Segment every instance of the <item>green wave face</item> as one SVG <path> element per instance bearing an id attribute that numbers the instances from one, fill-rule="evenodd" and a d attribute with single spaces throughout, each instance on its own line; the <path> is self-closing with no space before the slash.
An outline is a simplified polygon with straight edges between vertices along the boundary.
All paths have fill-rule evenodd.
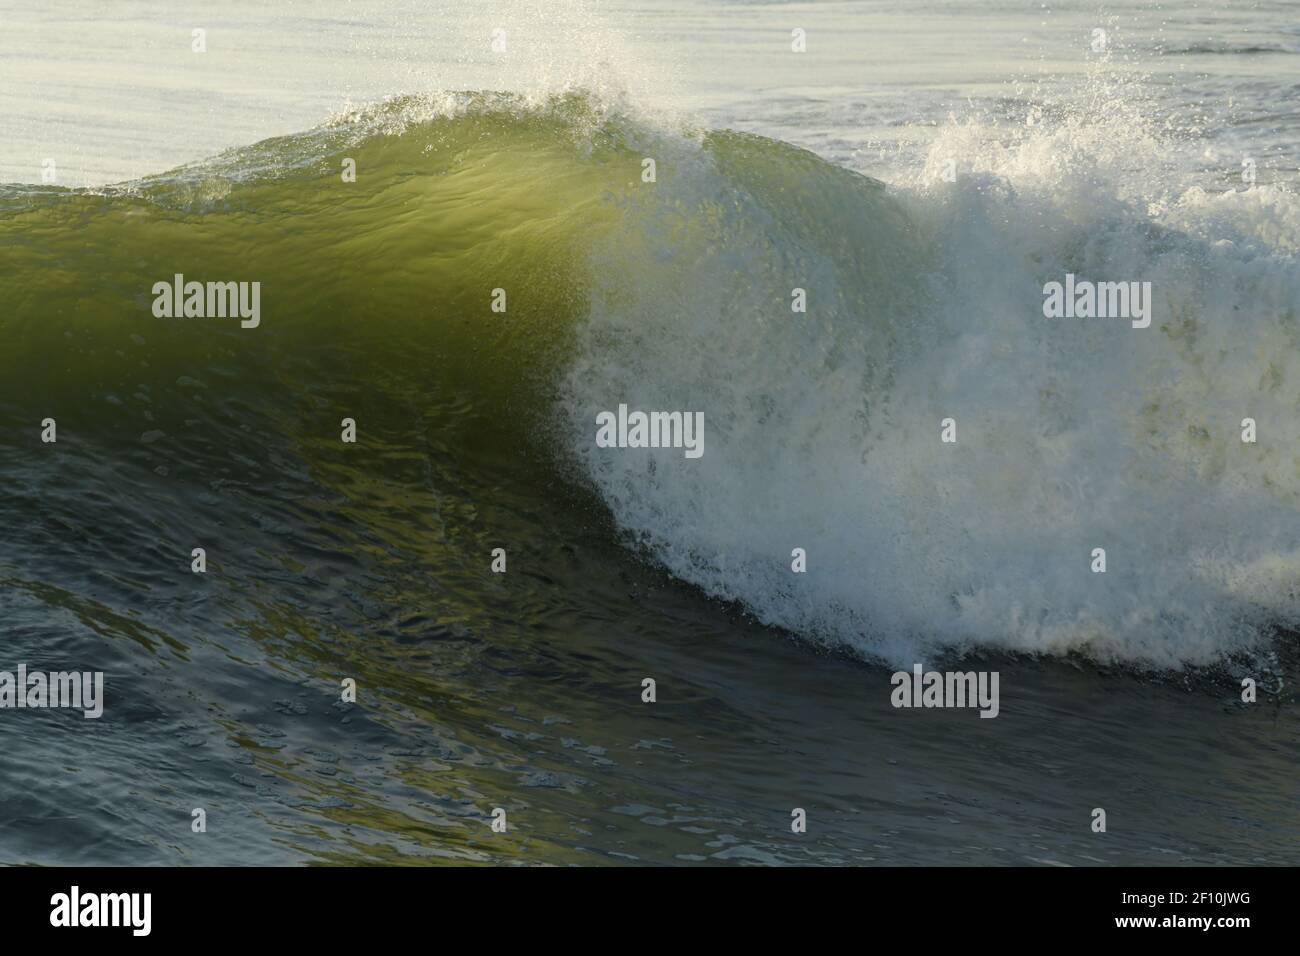
<path id="1" fill-rule="evenodd" d="M 480 426 L 533 410 L 528 392 L 561 353 L 584 302 L 583 249 L 617 221 L 608 199 L 636 180 L 637 164 L 619 132 L 575 99 L 536 113 L 504 103 L 469 102 L 453 116 L 406 120 L 417 104 L 405 102 L 322 131 L 266 142 L 191 168 L 98 195 L 61 190 L 27 190 L 7 196 L 0 210 L 0 245 L 10 266 L 0 278 L 0 292 L 9 304 L 2 370 L 16 395 L 43 394 L 47 415 L 84 416 L 88 389 L 103 402 L 147 384 L 166 393 L 180 376 L 225 378 L 249 401 L 266 392 L 321 388 L 359 400 L 381 391 L 412 395 L 434 388 L 486 410 Z M 190 281 L 258 281 L 261 285 L 261 326 L 247 330 L 229 318 L 154 318 L 152 285 L 179 273 Z M 491 311 L 495 288 L 507 290 L 505 315 Z M 343 180 L 344 160 L 355 161 L 356 182 Z"/>

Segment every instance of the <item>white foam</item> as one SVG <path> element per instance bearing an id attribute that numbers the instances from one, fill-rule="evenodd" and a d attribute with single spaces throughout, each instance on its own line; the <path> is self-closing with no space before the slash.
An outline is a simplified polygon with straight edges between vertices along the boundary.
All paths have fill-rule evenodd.
<path id="1" fill-rule="evenodd" d="M 1257 646 L 1275 623 L 1300 625 L 1300 276 L 1296 196 L 1278 186 L 1212 191 L 1174 176 L 1169 141 L 1116 91 L 1053 122 L 1015 129 L 958 121 L 934 139 L 931 167 L 956 151 L 964 160 L 956 184 L 921 176 L 879 198 L 770 153 L 746 175 L 701 154 L 629 212 L 635 237 L 592 263 L 599 286 L 566 388 L 573 450 L 621 526 L 676 575 L 719 597 L 741 601 L 764 621 L 898 663 L 972 646 L 1050 653 L 1081 652 L 1098 659 L 1174 668 Z M 593 447 L 593 411 L 619 403 L 704 410 L 708 451 L 703 459 Z M 1100 279 L 1153 282 L 1156 319 L 1145 331 L 1120 320 L 1045 320 L 1041 286 L 1070 272 Z M 809 314 L 790 314 L 789 293 L 796 286 L 809 289 Z M 958 444 L 940 443 L 940 420 L 958 422 Z M 1258 421 L 1259 443 L 1242 444 L 1240 421 Z M 807 548 L 808 573 L 792 574 L 790 553 Z M 1089 570 L 1095 547 L 1107 550 L 1107 574 Z"/>

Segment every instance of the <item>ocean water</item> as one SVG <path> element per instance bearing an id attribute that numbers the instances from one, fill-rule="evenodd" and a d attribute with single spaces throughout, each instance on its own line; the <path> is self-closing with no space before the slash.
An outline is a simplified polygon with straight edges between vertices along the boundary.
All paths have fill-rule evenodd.
<path id="1" fill-rule="evenodd" d="M 0 709 L 0 862 L 52 864 L 1295 864 L 1300 816 L 1297 633 L 1300 623 L 1300 33 L 1294 3 L 636 3 L 328 3 L 277 5 L 52 4 L 0 10 L 0 468 L 0 669 L 104 671 L 105 715 Z M 1152 324 L 1043 318 L 1043 283 L 1066 276 L 1152 282 Z M 619 406 L 703 411 L 705 454 L 597 447 L 595 415 Z M 891 707 L 891 675 L 914 666 L 998 672 L 1000 713 Z M 154 285 L 186 279 L 261 282 L 261 320 L 157 317 Z M 807 810 L 807 833 L 791 832 L 791 809 Z M 192 548 L 206 549 L 207 573 L 191 573 Z M 807 290 L 807 312 L 791 312 L 791 289 Z"/>

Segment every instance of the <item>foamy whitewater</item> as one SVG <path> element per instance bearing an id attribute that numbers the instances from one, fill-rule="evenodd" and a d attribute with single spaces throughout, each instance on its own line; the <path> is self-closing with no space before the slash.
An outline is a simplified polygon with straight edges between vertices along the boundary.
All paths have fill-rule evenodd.
<path id="1" fill-rule="evenodd" d="M 1067 103 L 1029 104 L 1008 122 L 953 121 L 938 132 L 923 167 L 860 204 L 844 201 L 847 185 L 809 175 L 784 184 L 739 183 L 707 162 L 688 163 L 670 185 L 677 207 L 642 224 L 648 244 L 595 270 L 610 281 L 610 306 L 597 299 L 569 383 L 574 449 L 621 525 L 674 573 L 719 597 L 741 601 L 764 621 L 900 663 L 944 649 L 980 646 L 1177 668 L 1257 646 L 1279 625 L 1300 624 L 1300 341 L 1300 205 L 1291 183 L 1207 188 L 1181 173 L 1182 143 L 1135 108 L 1136 81 L 1117 82 L 1101 67 Z M 700 463 L 605 452 L 590 443 L 589 411 L 617 397 L 639 406 L 703 408 L 710 428 L 709 452 Z M 1155 320 L 1148 330 L 1099 319 L 1044 319 L 1042 286 L 1069 273 L 1153 283 Z M 808 315 L 790 314 L 789 291 L 809 289 Z M 1241 422 L 1249 416 L 1261 424 L 1258 444 L 1242 444 Z M 1107 573 L 1091 574 L 1088 557 L 1095 546 L 1107 549 Z M 808 551 L 809 574 L 790 574 L 793 547 Z M 958 443 L 940 443 L 940 421 L 956 419 Z M 950 157 L 960 172 L 952 184 L 937 173 Z"/>

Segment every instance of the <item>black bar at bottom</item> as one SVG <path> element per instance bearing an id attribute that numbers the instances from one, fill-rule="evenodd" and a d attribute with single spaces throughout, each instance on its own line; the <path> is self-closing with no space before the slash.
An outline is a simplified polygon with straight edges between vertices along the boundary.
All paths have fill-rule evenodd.
<path id="1" fill-rule="evenodd" d="M 763 938 L 780 931 L 846 934 L 864 941 L 893 930 L 929 943 L 951 940 L 1041 941 L 1104 937 L 1142 941 L 1198 936 L 1225 944 L 1291 933 L 1294 872 L 1286 869 L 975 869 L 771 869 L 317 868 L 78 869 L 73 868 L 0 868 L 0 911 L 8 940 L 78 934 L 78 943 L 96 940 L 232 943 L 267 942 L 377 944 L 376 931 L 386 934 L 474 933 L 487 942 L 574 938 L 612 930 L 628 941 L 642 938 L 670 943 L 664 932 Z"/>

